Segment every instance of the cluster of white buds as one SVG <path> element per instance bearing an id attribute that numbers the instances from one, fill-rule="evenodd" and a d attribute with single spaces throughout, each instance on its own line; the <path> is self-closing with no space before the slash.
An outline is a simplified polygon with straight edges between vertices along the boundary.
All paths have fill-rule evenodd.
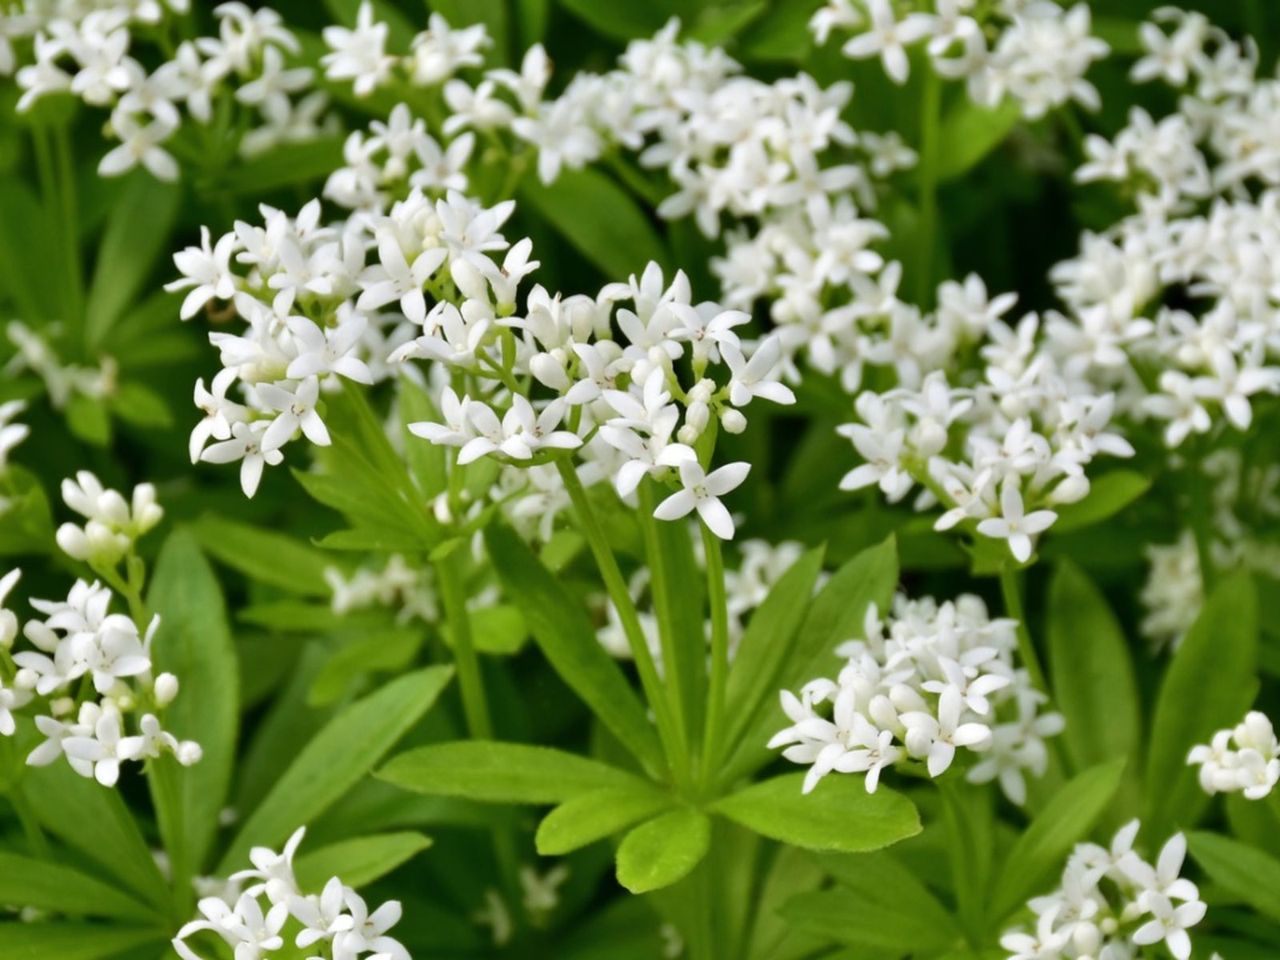
<path id="1" fill-rule="evenodd" d="M 1060 888 L 1052 894 L 1032 899 L 1028 906 L 1037 919 L 1033 933 L 1017 930 L 1006 933 L 999 941 L 1011 960 L 1116 960 L 1157 956 L 1146 948 L 1165 951 L 1176 960 L 1188 960 L 1193 949 L 1188 931 L 1205 917 L 1206 907 L 1194 882 L 1180 876 L 1186 852 L 1186 840 L 1180 833 L 1167 840 L 1154 864 L 1143 859 L 1133 848 L 1141 824 L 1136 820 L 1119 829 L 1108 848 L 1092 843 L 1078 844 L 1066 862 Z"/>
<path id="2" fill-rule="evenodd" d="M 173 17 L 158 0 L 144 3 L 22 3 L 20 13 L 5 14 L 0 37 L 0 67 L 13 67 L 12 38 L 31 38 L 31 61 L 17 70 L 17 83 L 24 90 L 17 108 L 27 110 L 47 94 L 70 93 L 91 106 L 111 109 L 108 133 L 120 143 L 100 160 L 99 174 L 117 176 L 141 164 L 157 179 L 177 180 L 180 167 L 172 152 L 194 159 L 211 146 L 216 149 L 238 126 L 246 129 L 238 144 L 241 154 L 248 157 L 281 143 L 309 140 L 333 125 L 325 115 L 327 95 L 314 89 L 312 69 L 286 63 L 300 53 L 299 41 L 275 11 L 235 2 L 220 3 L 213 11 L 219 26 L 217 35 L 184 40 L 173 47 Z M 166 59 L 150 72 L 131 54 L 136 24 L 146 28 L 139 36 L 159 35 Z M 188 14 L 189 0 L 166 0 L 173 13 Z M 185 112 L 201 129 L 181 138 Z M 244 109 L 242 123 L 233 116 L 234 109 Z"/>
<path id="3" fill-rule="evenodd" d="M 294 870 L 294 856 L 305 835 L 305 828 L 298 828 L 279 853 L 264 847 L 254 847 L 249 856 L 253 867 L 230 876 L 226 896 L 203 897 L 196 906 L 203 919 L 192 920 L 181 928 L 171 944 L 183 960 L 205 960 L 185 940 L 208 932 L 233 949 L 237 958 L 258 958 L 286 948 L 286 936 L 313 960 L 410 960 L 409 952 L 387 932 L 399 922 L 402 912 L 399 901 L 388 901 L 371 912 L 365 900 L 338 877 L 332 877 L 318 894 L 301 891 Z M 251 884 L 238 893 L 241 883 Z M 215 950 L 208 957 L 223 955 Z"/>
<path id="4" fill-rule="evenodd" d="M 1051 317 L 1045 342 L 1038 339 L 1039 317 L 1030 313 L 1013 328 L 999 319 L 1000 308 L 1011 304 L 988 304 L 983 290 L 961 309 L 959 298 L 944 302 L 938 313 L 969 318 L 960 326 L 986 334 L 977 347 L 975 368 L 932 371 L 919 381 L 919 370 L 897 364 L 898 386 L 882 393 L 862 392 L 854 405 L 860 421 L 840 427 L 865 462 L 845 475 L 840 486 L 848 491 L 877 484 L 890 501 L 899 501 L 918 485 L 923 488 L 915 502 L 916 509 L 944 508 L 934 526 L 941 530 L 961 525 L 982 536 L 1006 541 L 1014 559 L 1022 564 L 1032 556 L 1036 537 L 1056 521 L 1055 507 L 1081 500 L 1091 491 L 1086 469 L 1098 455 L 1129 457 L 1135 451 L 1126 439 L 1110 430 L 1116 399 L 1074 379 L 1052 353 L 1054 330 L 1071 324 L 1063 318 Z M 951 326 L 950 337 L 958 327 L 954 320 L 928 323 L 928 327 Z"/>
<path id="5" fill-rule="evenodd" d="M 730 660 L 735 656 L 750 616 L 764 601 L 773 587 L 803 554 L 803 545 L 792 540 L 774 544 L 758 539 L 748 539 L 736 545 L 740 556 L 738 566 L 725 568 L 725 585 Z M 631 577 L 627 587 L 637 610 L 648 648 L 660 672 L 663 668 L 661 643 L 656 616 L 646 601 L 651 575 L 648 567 L 640 567 Z M 630 659 L 632 652 L 616 608 L 606 596 L 598 597 L 606 622 L 596 633 L 600 643 L 610 654 L 621 659 Z M 701 540 L 694 535 L 695 556 L 700 567 L 705 567 L 705 554 Z M 702 635 L 710 642 L 712 628 L 708 618 Z"/>
<path id="6" fill-rule="evenodd" d="M 58 528 L 56 537 L 59 547 L 74 559 L 87 562 L 94 567 L 113 567 L 130 552 L 136 540 L 155 527 L 163 517 L 163 510 L 156 501 L 156 491 L 151 483 L 135 485 L 130 502 L 118 492 L 104 487 L 94 474 L 87 471 L 78 471 L 74 480 L 66 478 L 62 484 L 62 496 L 66 505 L 85 518 L 83 526 L 68 522 Z"/>
<path id="7" fill-rule="evenodd" d="M 348 576 L 336 567 L 325 568 L 324 578 L 331 591 L 331 610 L 340 616 L 351 611 L 379 607 L 393 608 L 400 623 L 415 618 L 434 624 L 438 617 L 438 601 L 430 568 L 419 569 L 409 565 L 400 554 L 391 554 L 381 571 L 363 567 Z"/>
<path id="8" fill-rule="evenodd" d="M 1163 428 L 1166 444 L 1175 448 L 1225 422 L 1242 431 L 1250 426 L 1259 398 L 1280 392 L 1275 297 L 1280 239 L 1275 214 L 1280 205 L 1280 131 L 1276 121 L 1280 80 L 1256 78 L 1257 52 L 1250 41 L 1236 43 L 1201 15 L 1163 7 L 1140 31 L 1147 53 L 1133 68 L 1134 80 L 1160 79 L 1180 93 L 1178 111 L 1158 121 L 1139 108 L 1112 141 L 1093 134 L 1084 141 L 1088 161 L 1075 174 L 1080 181 L 1114 181 L 1137 200 L 1137 209 L 1101 234 L 1086 234 L 1077 255 L 1053 270 L 1058 293 L 1078 320 L 1082 335 L 1061 347 L 1078 372 L 1117 394 L 1119 407 L 1134 417 L 1150 419 Z"/>
<path id="9" fill-rule="evenodd" d="M 1280 744 L 1269 718 L 1261 712 L 1251 711 L 1237 727 L 1217 731 L 1209 745 L 1197 745 L 1189 753 L 1188 764 L 1199 765 L 1199 779 L 1204 790 L 1210 794 L 1240 791 L 1250 800 L 1266 798 L 1280 781 Z"/>
<path id="10" fill-rule="evenodd" d="M 1094 110 L 1101 106 L 1097 90 L 1085 77 L 1091 65 L 1108 54 L 1109 45 L 1091 34 L 1090 7 L 1081 1 L 1067 10 L 1052 0 L 998 0 L 994 3 L 980 3 L 976 0 L 912 0 L 906 4 L 889 0 L 830 0 L 810 19 L 810 29 L 819 43 L 826 43 L 833 32 L 852 33 L 842 46 L 843 54 L 853 60 L 879 57 L 887 74 L 897 84 L 905 83 L 911 71 L 907 48 L 923 43 L 934 72 L 942 78 L 966 81 L 968 94 L 975 103 L 994 108 L 1007 96 L 1017 101 L 1024 116 L 1032 120 L 1073 101 Z"/>
<path id="11" fill-rule="evenodd" d="M 803 786 L 807 794 L 830 772 L 865 774 L 868 791 L 874 792 L 883 769 L 913 760 L 923 761 L 929 777 L 939 777 L 953 765 L 959 747 L 975 752 L 977 761 L 966 770 L 966 779 L 977 784 L 996 780 L 1012 803 L 1026 802 L 1025 774 L 1043 775 L 1048 759 L 1045 739 L 1063 729 L 1061 715 L 1041 712 L 1047 698 L 1033 687 L 1026 671 L 1015 666 L 1016 622 L 990 618 L 983 600 L 970 594 L 940 604 L 931 598 L 912 600 L 899 594 L 890 615 L 883 620 L 874 605 L 867 611 L 863 638 L 845 642 L 835 652 L 847 661 L 835 679 L 819 678 L 807 683 L 798 694 L 782 691 L 781 706 L 792 723 L 769 740 L 770 748 L 782 747 L 784 758 L 810 767 Z"/>
<path id="12" fill-rule="evenodd" d="M 0 722 L 0 735 L 12 736 L 17 726 L 12 711 L 35 705 L 34 723 L 45 739 L 27 756 L 28 765 L 44 766 L 64 756 L 77 773 L 114 787 L 124 761 L 145 761 L 170 752 L 185 766 L 199 761 L 201 753 L 198 743 L 178 740 L 162 728 L 158 713 L 178 696 L 178 679 L 169 673 L 152 676 L 151 644 L 159 625 L 159 617 L 152 618 L 144 637 L 130 616 L 108 611 L 114 594 L 97 583 L 77 580 L 65 601 L 30 600 L 32 606 L 45 618 L 28 620 L 20 631 L 34 648 L 11 653 L 21 623 L 14 612 L 2 607 L 21 574 L 15 569 L 0 579 Z"/>

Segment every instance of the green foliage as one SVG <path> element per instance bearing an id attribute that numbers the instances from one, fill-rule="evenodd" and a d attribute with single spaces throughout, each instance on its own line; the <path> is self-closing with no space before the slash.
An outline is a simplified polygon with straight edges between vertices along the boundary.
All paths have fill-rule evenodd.
<path id="1" fill-rule="evenodd" d="M 711 840 L 711 822 L 704 813 L 690 808 L 664 814 L 634 828 L 626 834 L 618 848 L 617 861 L 617 879 L 622 886 L 633 893 L 645 893 L 669 886 L 687 876 L 706 856 Z"/>

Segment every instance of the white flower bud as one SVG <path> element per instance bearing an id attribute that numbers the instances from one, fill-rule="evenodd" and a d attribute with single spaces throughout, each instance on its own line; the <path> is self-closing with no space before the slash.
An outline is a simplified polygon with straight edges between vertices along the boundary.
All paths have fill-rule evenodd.
<path id="1" fill-rule="evenodd" d="M 19 626 L 18 619 L 12 611 L 0 609 L 0 648 L 9 649 L 17 635 Z"/>
<path id="2" fill-rule="evenodd" d="M 77 560 L 86 561 L 90 555 L 90 546 L 84 530 L 72 523 L 63 523 L 56 532 L 55 538 L 59 548 L 71 558 Z"/>
<path id="3" fill-rule="evenodd" d="M 433 514 L 438 522 L 444 525 L 450 525 L 453 521 L 453 517 L 449 502 L 449 497 L 447 492 L 442 492 L 434 498 L 431 505 Z"/>
<path id="4" fill-rule="evenodd" d="M 1049 499 L 1052 504 L 1066 504 L 1078 502 L 1088 495 L 1090 488 L 1090 484 L 1087 478 L 1082 474 L 1064 477 L 1051 492 Z"/>
<path id="5" fill-rule="evenodd" d="M 34 690 L 39 680 L 39 674 L 35 671 L 29 668 L 22 668 L 17 671 L 14 680 L 14 684 L 18 689 L 29 690 Z"/>
<path id="6" fill-rule="evenodd" d="M 735 434 L 740 434 L 746 429 L 747 423 L 746 417 L 739 411 L 733 408 L 724 408 L 719 415 L 721 425 L 728 433 Z"/>
<path id="7" fill-rule="evenodd" d="M 50 712 L 55 718 L 68 715 L 74 712 L 76 708 L 76 704 L 74 698 L 70 697 L 60 697 L 51 701 L 49 706 Z"/>
<path id="8" fill-rule="evenodd" d="M 531 373 L 539 382 L 548 387 L 561 392 L 568 390 L 571 384 L 564 368 L 563 362 L 550 353 L 540 353 L 533 356 L 529 362 L 529 368 Z"/>
<path id="9" fill-rule="evenodd" d="M 193 741 L 183 741 L 179 743 L 175 754 L 178 761 L 182 766 L 192 766 L 200 761 L 202 757 L 202 749 L 200 745 Z"/>
<path id="10" fill-rule="evenodd" d="M 157 677 L 154 684 L 154 694 L 158 706 L 164 707 L 173 702 L 179 691 L 179 681 L 173 673 L 165 672 Z"/>

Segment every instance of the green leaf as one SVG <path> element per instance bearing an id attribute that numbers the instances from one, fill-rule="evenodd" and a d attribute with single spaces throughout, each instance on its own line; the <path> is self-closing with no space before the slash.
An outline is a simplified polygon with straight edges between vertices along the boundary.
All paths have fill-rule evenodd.
<path id="1" fill-rule="evenodd" d="M 841 887 L 868 902 L 906 909 L 916 918 L 919 929 L 938 936 L 937 946 L 942 946 L 957 939 L 961 934 L 954 917 L 915 874 L 889 851 L 858 854 L 829 854 L 816 857 L 817 862 L 833 876 Z M 923 942 L 913 947 L 922 950 L 926 948 Z"/>
<path id="2" fill-rule="evenodd" d="M 478 608 L 469 612 L 473 642 L 477 651 L 488 654 L 510 656 L 520 652 L 529 636 L 529 631 L 518 608 L 508 603 Z M 452 636 L 446 627 L 444 634 L 446 641 L 452 646 Z"/>
<path id="3" fill-rule="evenodd" d="M 682 809 L 665 814 L 633 828 L 622 840 L 617 853 L 617 879 L 624 888 L 635 894 L 645 893 L 671 885 L 689 874 L 706 855 L 710 842 L 710 820 L 705 814 L 693 809 Z"/>
<path id="4" fill-rule="evenodd" d="M 111 210 L 100 244 L 86 302 L 85 337 L 87 347 L 92 351 L 101 344 L 111 328 L 134 301 L 157 265 L 161 253 L 169 253 L 171 231 L 181 203 L 182 191 L 178 184 L 159 181 L 144 171 L 138 171 L 129 177 L 118 200 Z"/>
<path id="5" fill-rule="evenodd" d="M 317 818 L 369 772 L 434 703 L 454 672 L 451 667 L 434 666 L 411 673 L 392 681 L 338 713 L 308 742 L 246 822 L 220 862 L 219 874 L 226 874 L 241 868 L 252 845 L 276 846 L 297 828 Z"/>
<path id="6" fill-rule="evenodd" d="M 663 765 L 662 753 L 654 730 L 640 701 L 618 665 L 600 645 L 586 613 L 511 529 L 492 525 L 485 532 L 487 549 L 507 596 L 519 607 L 529 630 L 556 672 L 583 699 L 610 732 L 649 768 L 656 770 Z"/>
<path id="7" fill-rule="evenodd" d="M 1089 494 L 1081 501 L 1061 507 L 1058 511 L 1058 519 L 1054 525 L 1055 532 L 1063 533 L 1084 528 L 1112 517 L 1147 492 L 1151 485 L 1151 478 L 1135 471 L 1125 470 L 1114 470 L 1097 478 L 1092 481 Z"/>
<path id="8" fill-rule="evenodd" d="M 662 27 L 666 20 L 666 14 L 657 4 L 624 2 L 602 3 L 597 0 L 559 0 L 560 5 L 602 35 L 617 40 L 625 41 L 654 34 Z"/>
<path id="9" fill-rule="evenodd" d="M 821 572 L 825 550 L 821 547 L 808 551 L 776 583 L 762 604 L 754 611 L 736 651 L 728 680 L 726 714 L 731 718 L 726 739 L 727 753 L 732 751 L 767 698 L 776 694 L 776 679 L 780 666 L 785 660 L 811 602 L 818 576 Z"/>
<path id="10" fill-rule="evenodd" d="M 1190 854 L 1217 885 L 1270 918 L 1280 922 L 1280 860 L 1266 853 L 1241 842 L 1213 833 L 1194 831 L 1187 836 Z"/>
<path id="11" fill-rule="evenodd" d="M 204 549 L 216 559 L 254 581 L 275 586 L 294 594 L 328 597 L 331 591 L 324 577 L 325 569 L 332 565 L 325 555 L 304 542 L 284 534 L 243 523 L 212 514 L 204 514 L 190 526 L 192 531 Z"/>
<path id="12" fill-rule="evenodd" d="M 882 612 L 888 608 L 898 581 L 898 565 L 895 541 L 891 538 L 856 555 L 833 574 L 813 601 L 787 656 L 777 671 L 775 689 L 793 689 L 817 676 L 839 667 L 834 648 L 845 640 L 861 636 L 867 607 L 874 602 Z M 730 783 L 755 770 L 776 755 L 764 747 L 771 735 L 785 725 L 785 717 L 778 706 L 760 710 L 741 739 L 740 745 L 720 778 L 720 783 Z"/>
<path id="13" fill-rule="evenodd" d="M 145 944 L 162 944 L 172 935 L 166 930 L 154 927 L 112 926 L 55 921 L 0 923 L 0 943 L 3 947 L 4 960 L 101 960 Z"/>
<path id="14" fill-rule="evenodd" d="M 1146 52 L 1139 35 L 1140 20 L 1117 16 L 1093 16 L 1091 32 L 1093 36 L 1103 39 L 1111 48 L 1112 55 L 1118 57 L 1141 55 Z"/>
<path id="15" fill-rule="evenodd" d="M 91 445 L 103 447 L 110 443 L 112 435 L 111 423 L 107 406 L 97 399 L 76 391 L 68 400 L 64 409 L 67 427 L 73 435 Z"/>
<path id="16" fill-rule="evenodd" d="M 1220 581 L 1175 653 L 1160 690 L 1152 719 L 1146 783 L 1157 789 L 1148 789 L 1144 826 L 1154 836 L 1163 837 L 1177 828 L 1191 827 L 1210 799 L 1199 786 L 1196 771 L 1185 762 L 1189 751 L 1196 744 L 1208 742 L 1216 730 L 1236 725 L 1255 698 L 1256 682 L 1257 633 L 1256 594 L 1248 575 L 1240 573 Z"/>
<path id="17" fill-rule="evenodd" d="M 940 134 L 940 143 L 938 155 L 938 175 L 941 182 L 957 178 L 968 172 L 1001 143 L 1020 118 L 1021 110 L 1016 100 L 1007 97 L 994 110 L 977 105 L 967 97 L 959 97 L 943 119 Z"/>
<path id="18" fill-rule="evenodd" d="M 652 790 L 604 788 L 583 793 L 562 803 L 547 814 L 539 824 L 535 838 L 537 851 L 542 856 L 561 856 L 626 829 L 636 823 L 656 815 L 673 804 L 671 796 Z"/>
<path id="19" fill-rule="evenodd" d="M 1079 568 L 1066 561 L 1059 564 L 1051 582 L 1048 604 L 1048 631 L 1049 660 L 1055 703 L 1066 721 L 1063 737 L 1075 769 L 1083 769 L 1114 758 L 1135 756 L 1139 747 L 1140 707 L 1129 649 L 1121 627 L 1102 594 Z"/>
<path id="20" fill-rule="evenodd" d="M 482 740 L 468 740 L 426 745 L 400 754 L 377 772 L 377 777 L 402 788 L 434 796 L 452 796 L 487 802 L 541 804 L 562 802 L 589 791 L 609 788 L 633 790 L 645 783 L 632 775 L 600 762 L 552 748 L 525 744 Z"/>
<path id="21" fill-rule="evenodd" d="M 426 639 L 422 630 L 413 626 L 381 630 L 363 635 L 338 647 L 327 660 L 312 684 L 307 699 L 308 706 L 322 706 L 337 701 L 349 690 L 354 680 L 372 673 L 396 671 L 404 668 L 412 661 Z"/>
<path id="22" fill-rule="evenodd" d="M 305 892 L 319 892 L 331 877 L 338 875 L 346 885 L 357 889 L 368 885 L 396 869 L 432 844 L 429 838 L 417 832 L 401 832 L 363 836 L 338 842 L 301 855 L 295 863 L 295 872 L 301 889 Z"/>
<path id="23" fill-rule="evenodd" d="M 172 426 L 173 418 L 167 403 L 161 395 L 149 387 L 137 381 L 128 381 L 118 385 L 109 398 L 110 409 L 118 418 L 137 427 L 162 429 Z"/>
<path id="24" fill-rule="evenodd" d="M 238 733 L 238 667 L 235 648 L 229 631 L 222 591 L 211 568 L 190 532 L 179 528 L 162 546 L 150 584 L 147 605 L 162 619 L 153 646 L 155 670 L 173 672 L 181 681 L 181 692 L 165 713 L 165 728 L 179 738 L 196 740 L 202 747 L 202 759 L 192 767 L 180 768 L 171 757 L 155 765 L 151 782 L 161 834 L 172 860 L 176 885 L 187 883 L 193 872 L 204 870 L 228 793 Z"/>
<path id="25" fill-rule="evenodd" d="M 665 247 L 645 212 L 627 192 L 608 176 L 591 168 L 576 171 L 564 170 L 552 185 L 543 185 L 533 177 L 526 178 L 519 190 L 520 199 L 539 213 L 580 253 L 608 277 L 619 279 L 641 272 L 650 260 L 663 265 L 667 259 Z M 593 9 L 640 9 L 636 4 L 603 4 L 588 0 Z"/>
<path id="26" fill-rule="evenodd" d="M 147 921 L 157 918 L 156 911 L 134 899 L 116 887 L 66 866 L 0 851 L 0 901 L 6 905 L 30 907 L 71 916 L 95 916 Z"/>
<path id="27" fill-rule="evenodd" d="M 1060 871 L 1063 860 L 1074 845 L 1085 837 L 1103 813 L 1118 788 L 1124 767 L 1124 760 L 1118 760 L 1094 767 L 1078 775 L 1061 788 L 1017 840 L 1009 852 L 992 897 L 991 918 L 1001 921 L 1024 905 L 1029 896 L 1036 894 L 1055 871 Z"/>
<path id="28" fill-rule="evenodd" d="M 894 957 L 909 951 L 913 956 L 921 952 L 932 952 L 943 948 L 955 938 L 954 925 L 939 927 L 927 923 L 910 901 L 871 899 L 859 892 L 838 888 L 802 894 L 787 901 L 781 908 L 782 917 L 799 930 L 843 943 L 892 950 Z"/>
<path id="29" fill-rule="evenodd" d="M 922 827 L 915 806 L 904 796 L 882 786 L 874 793 L 867 793 L 863 778 L 854 776 L 831 776 L 824 778 L 809 796 L 801 793 L 805 774 L 790 773 L 756 783 L 715 803 L 711 809 L 764 836 L 806 849 L 857 852 L 877 850 L 919 833 Z"/>
<path id="30" fill-rule="evenodd" d="M 813 14 L 822 4 L 822 0 L 776 0 L 769 12 L 752 23 L 738 38 L 738 52 L 742 58 L 749 60 L 775 62 L 799 62 L 805 59 L 813 48 L 814 40 L 807 26 Z"/>
<path id="31" fill-rule="evenodd" d="M 43 826 L 69 846 L 92 860 L 153 905 L 168 904 L 168 883 L 160 873 L 147 843 L 143 837 L 132 814 L 117 791 L 100 787 L 96 782 L 79 776 L 64 762 L 49 766 L 29 769 L 22 782 L 22 790 Z"/>
<path id="32" fill-rule="evenodd" d="M 686 37 L 710 46 L 723 46 L 751 24 L 762 17 L 769 10 L 769 4 L 764 0 L 754 0 L 754 2 L 740 2 L 709 6 L 700 11 L 687 32 Z"/>
<path id="33" fill-rule="evenodd" d="M 63 311 L 60 294 L 64 285 L 60 275 L 61 258 L 44 210 L 31 188 L 24 182 L 10 177 L 0 181 L 0 295 L 13 300 L 23 317 L 29 322 L 56 317 Z"/>
<path id="34" fill-rule="evenodd" d="M 316 182 L 324 179 L 342 164 L 342 150 L 346 134 L 324 134 L 302 142 L 281 144 L 263 153 L 228 167 L 219 189 L 234 195 L 261 195 L 281 188 Z"/>

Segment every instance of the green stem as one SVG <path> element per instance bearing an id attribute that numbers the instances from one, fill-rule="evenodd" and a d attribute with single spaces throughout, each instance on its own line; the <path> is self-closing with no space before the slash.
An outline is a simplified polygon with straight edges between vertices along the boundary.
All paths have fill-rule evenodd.
<path id="1" fill-rule="evenodd" d="M 680 673 L 681 660 L 676 649 L 677 643 L 670 614 L 671 604 L 668 588 L 669 583 L 665 557 L 660 542 L 653 512 L 655 507 L 651 480 L 646 478 L 639 486 L 639 520 L 650 570 L 650 589 L 658 616 L 659 637 L 665 680 L 675 734 L 688 743 L 688 721 L 684 713 L 683 685 L 686 680 Z"/>
<path id="2" fill-rule="evenodd" d="M 468 729 L 471 736 L 478 739 L 493 739 L 493 730 L 478 659 L 472 636 L 469 614 L 466 607 L 465 593 L 455 559 L 446 556 L 434 564 L 446 616 L 453 642 L 453 653 Z"/>
<path id="3" fill-rule="evenodd" d="M 447 621 L 453 641 L 453 653 L 468 731 L 472 739 L 493 740 L 493 727 L 466 603 L 466 595 L 456 557 L 444 556 L 434 566 Z M 508 824 L 494 823 L 491 834 L 493 846 L 504 894 L 514 915 L 522 916 L 519 881 L 519 859 L 515 838 Z"/>
<path id="4" fill-rule="evenodd" d="M 703 760 L 702 778 L 705 785 L 713 775 L 713 768 L 717 761 L 723 732 L 728 670 L 729 653 L 727 600 L 721 542 L 705 524 L 699 522 L 705 554 L 709 605 L 712 624 L 710 673 L 707 718 L 702 752 Z"/>
<path id="5" fill-rule="evenodd" d="M 60 189 L 63 239 L 69 280 L 69 301 L 72 315 L 67 318 L 69 323 L 80 325 L 84 308 L 84 291 L 79 252 L 79 219 L 75 172 L 67 126 L 66 124 L 56 127 L 54 136 L 58 169 L 57 177 Z"/>
<path id="6" fill-rule="evenodd" d="M 1001 567 L 1000 583 L 1006 614 L 1017 622 L 1017 637 L 1020 656 L 1034 686 L 1043 693 L 1048 693 L 1048 686 L 1026 622 L 1022 596 L 1021 576 L 1018 570 L 1008 563 Z"/>
<path id="7" fill-rule="evenodd" d="M 47 860 L 51 854 L 47 840 L 36 816 L 19 783 L 15 782 L 9 789 L 8 797 L 21 824 L 31 854 L 38 859 Z"/>
<path id="8" fill-rule="evenodd" d="M 684 740 L 677 736 L 668 701 L 633 602 L 606 536 L 570 459 L 556 460 L 556 465 L 578 517 L 579 523 L 591 549 L 608 594 L 617 612 L 629 645 L 645 695 L 654 714 L 659 734 L 664 744 L 672 775 L 678 779 L 686 777 L 689 771 L 688 750 Z"/>
<path id="9" fill-rule="evenodd" d="M 1215 585 L 1216 571 L 1212 556 L 1213 524 L 1212 492 L 1208 478 L 1204 470 L 1203 458 L 1198 458 L 1189 466 L 1191 501 L 1190 518 L 1197 551 L 1203 595 L 1206 600 Z"/>
<path id="10" fill-rule="evenodd" d="M 916 286 L 916 302 L 923 309 L 928 309 L 932 300 L 933 266 L 938 216 L 937 202 L 942 90 L 941 80 L 933 70 L 926 67 L 924 71 L 924 86 L 921 107 L 921 135 L 918 174 L 919 208 Z"/>
<path id="11" fill-rule="evenodd" d="M 715 893 L 711 868 L 710 850 L 704 860 L 697 868 L 692 880 L 694 897 L 692 927 L 690 931 L 689 954 L 692 960 L 717 960 L 717 955 L 714 932 L 713 902 Z"/>

